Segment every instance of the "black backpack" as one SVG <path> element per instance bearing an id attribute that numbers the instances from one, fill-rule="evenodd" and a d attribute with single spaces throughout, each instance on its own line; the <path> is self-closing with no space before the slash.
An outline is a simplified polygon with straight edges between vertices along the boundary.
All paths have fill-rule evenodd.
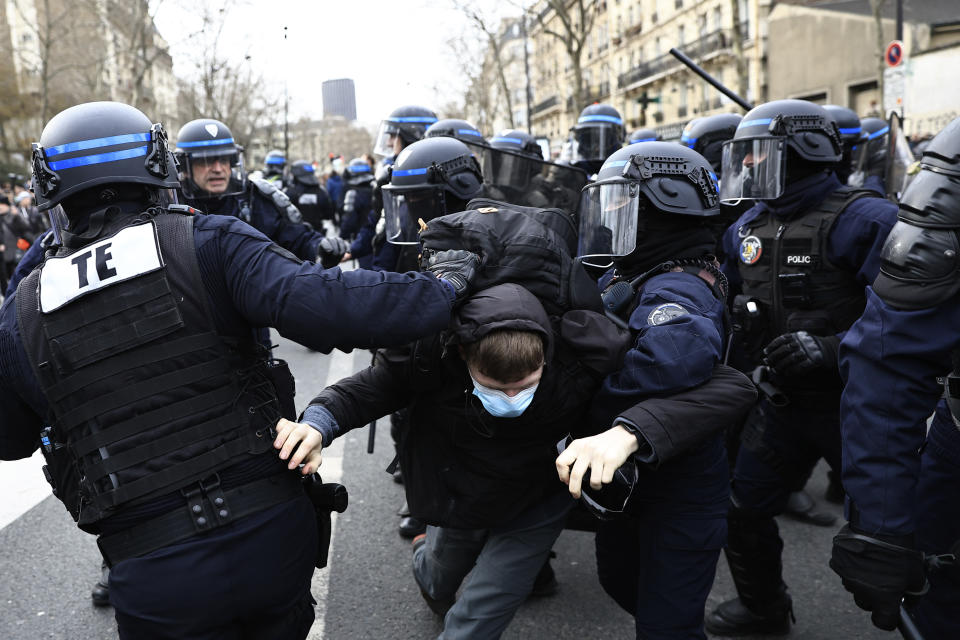
<path id="1" fill-rule="evenodd" d="M 443 250 L 464 249 L 477 253 L 481 258 L 481 269 L 475 284 L 477 290 L 508 282 L 522 285 L 540 300 L 548 314 L 558 316 L 571 309 L 601 310 L 600 296 L 596 284 L 574 258 L 577 245 L 576 223 L 571 215 L 558 209 L 543 209 L 519 206 L 487 199 L 474 199 L 468 203 L 469 209 L 430 220 L 419 236 L 424 257 Z"/>

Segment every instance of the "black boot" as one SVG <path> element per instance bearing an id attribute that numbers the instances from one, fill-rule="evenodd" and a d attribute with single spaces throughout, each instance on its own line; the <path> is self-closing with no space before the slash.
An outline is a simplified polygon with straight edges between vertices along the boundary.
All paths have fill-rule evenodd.
<path id="1" fill-rule="evenodd" d="M 421 534 L 425 533 L 426 525 L 421 521 L 411 516 L 408 516 L 401 518 L 398 529 L 398 531 L 401 537 L 411 539 Z"/>
<path id="2" fill-rule="evenodd" d="M 110 571 L 105 562 L 103 562 L 101 576 L 99 580 L 93 588 L 91 593 L 92 603 L 96 606 L 101 607 L 110 605 L 109 594 L 109 573 Z"/>
<path id="3" fill-rule="evenodd" d="M 790 495 L 784 515 L 799 521 L 823 527 L 833 526 L 836 521 L 836 517 L 831 514 L 817 510 L 817 504 L 807 492 L 802 490 L 791 494 Z"/>
<path id="4" fill-rule="evenodd" d="M 792 602 L 782 578 L 781 554 L 783 545 L 774 517 L 732 508 L 728 517 L 728 545 L 725 551 L 728 563 L 739 597 L 723 603 L 705 617 L 705 627 L 711 634 L 721 636 L 741 636 L 755 634 L 783 635 L 789 633 L 790 623 L 793 618 Z"/>

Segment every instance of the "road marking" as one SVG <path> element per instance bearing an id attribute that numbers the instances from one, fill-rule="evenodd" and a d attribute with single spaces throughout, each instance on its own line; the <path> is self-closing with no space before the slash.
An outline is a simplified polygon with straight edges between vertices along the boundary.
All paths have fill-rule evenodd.
<path id="1" fill-rule="evenodd" d="M 323 640 L 325 631 L 325 618 L 329 585 L 329 573 L 330 569 L 329 564 L 326 568 L 315 572 L 312 580 L 311 591 L 317 603 L 315 611 L 315 621 L 306 640 Z M 331 359 L 325 383 L 325 387 L 353 374 L 356 370 L 355 355 L 364 359 L 369 357 L 365 351 L 355 351 L 349 354 L 336 350 L 329 355 Z M 319 470 L 324 482 L 341 482 L 343 475 L 343 462 L 344 438 L 336 439 L 324 452 L 322 463 Z M 333 513 L 331 519 L 330 561 L 332 561 L 337 528 L 337 514 Z"/>
<path id="2" fill-rule="evenodd" d="M 20 460 L 0 462 L 0 484 L 3 488 L 3 499 L 0 503 L 0 530 L 6 527 L 34 506 L 52 494 L 50 486 L 45 480 L 42 470 L 44 460 L 39 449 L 32 457 Z"/>

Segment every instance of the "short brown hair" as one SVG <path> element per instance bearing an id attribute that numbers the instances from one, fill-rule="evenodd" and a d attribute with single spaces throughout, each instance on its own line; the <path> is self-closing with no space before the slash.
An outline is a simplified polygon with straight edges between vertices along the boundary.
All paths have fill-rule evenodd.
<path id="1" fill-rule="evenodd" d="M 499 329 L 491 332 L 476 342 L 462 344 L 464 360 L 468 365 L 473 367 L 485 376 L 504 383 L 518 381 L 529 375 L 545 363 L 543 338 L 538 334 L 530 331 L 506 329 Z"/>

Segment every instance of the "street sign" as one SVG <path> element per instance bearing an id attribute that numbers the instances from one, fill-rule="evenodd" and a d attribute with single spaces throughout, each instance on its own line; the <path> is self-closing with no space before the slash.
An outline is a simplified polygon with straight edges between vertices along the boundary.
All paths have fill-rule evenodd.
<path id="1" fill-rule="evenodd" d="M 888 44 L 884 55 L 884 59 L 888 67 L 896 67 L 902 64 L 904 55 L 903 56 L 904 47 L 902 41 L 894 40 Z"/>

